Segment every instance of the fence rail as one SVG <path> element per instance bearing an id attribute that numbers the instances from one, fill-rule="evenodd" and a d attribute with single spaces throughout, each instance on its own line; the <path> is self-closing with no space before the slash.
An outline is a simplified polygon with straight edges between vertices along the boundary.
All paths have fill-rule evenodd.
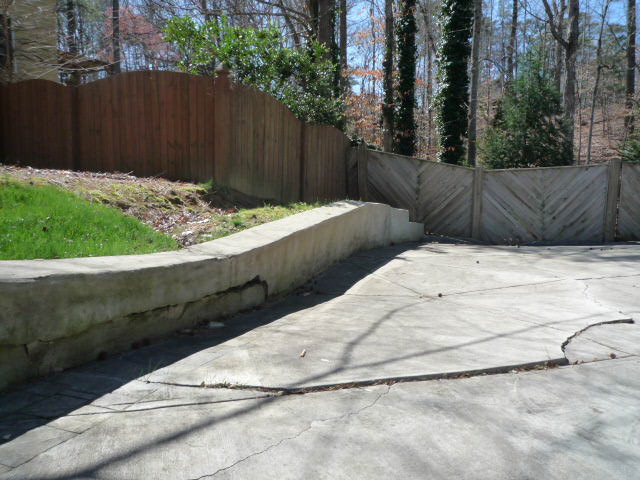
<path id="1" fill-rule="evenodd" d="M 281 201 L 328 200 L 346 197 L 346 158 L 350 142 L 343 133 L 330 126 L 307 124 L 299 120 L 282 104 L 270 96 L 252 88 L 232 83 L 226 74 L 214 79 L 173 72 L 142 71 L 126 73 L 76 87 L 70 87 L 43 80 L 33 80 L 0 87 L 0 101 L 4 114 L 0 129 L 1 151 L 0 162 L 46 168 L 60 168 L 93 171 L 120 171 L 142 176 L 160 175 L 170 179 L 192 181 L 214 180 L 218 183 L 257 197 Z"/>

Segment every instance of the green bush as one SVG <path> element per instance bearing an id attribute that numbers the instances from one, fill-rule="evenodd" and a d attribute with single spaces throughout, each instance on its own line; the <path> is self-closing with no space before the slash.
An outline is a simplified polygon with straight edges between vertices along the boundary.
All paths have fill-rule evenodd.
<path id="1" fill-rule="evenodd" d="M 173 42 L 181 58 L 179 65 L 182 70 L 194 74 L 213 76 L 217 64 L 222 63 L 229 66 L 235 79 L 269 94 L 286 104 L 296 116 L 304 121 L 329 124 L 344 129 L 344 103 L 334 85 L 338 66 L 325 58 L 326 48 L 317 42 L 311 42 L 304 48 L 288 48 L 283 46 L 286 42 L 280 30 L 273 26 L 261 29 L 246 28 L 229 26 L 224 16 L 220 22 L 208 22 L 198 25 L 190 16 L 171 19 L 164 31 L 166 40 Z"/>
<path id="2" fill-rule="evenodd" d="M 623 143 L 619 151 L 622 160 L 632 162 L 640 162 L 640 136 L 634 135 Z"/>
<path id="3" fill-rule="evenodd" d="M 510 89 L 501 100 L 494 120 L 484 134 L 481 151 L 482 163 L 489 168 L 514 168 L 559 166 L 572 164 L 572 150 L 567 138 L 571 128 L 564 119 L 560 93 L 555 88 L 551 80 L 546 74 L 538 61 L 529 56 L 523 68 Z"/>

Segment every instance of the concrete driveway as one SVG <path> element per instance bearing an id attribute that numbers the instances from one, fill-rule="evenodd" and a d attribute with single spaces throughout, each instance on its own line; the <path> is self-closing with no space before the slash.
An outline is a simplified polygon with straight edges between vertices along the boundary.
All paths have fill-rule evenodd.
<path id="1" fill-rule="evenodd" d="M 148 478 L 192 479 L 205 478 L 546 478 L 637 478 L 640 471 L 640 326 L 633 322 L 640 319 L 640 244 L 558 247 L 503 247 L 429 242 L 366 251 L 336 266 L 290 296 L 261 309 L 226 319 L 224 327 L 211 326 L 184 332 L 168 340 L 49 377 L 0 396 L 0 478 L 25 479 L 100 478 L 111 479 Z"/>

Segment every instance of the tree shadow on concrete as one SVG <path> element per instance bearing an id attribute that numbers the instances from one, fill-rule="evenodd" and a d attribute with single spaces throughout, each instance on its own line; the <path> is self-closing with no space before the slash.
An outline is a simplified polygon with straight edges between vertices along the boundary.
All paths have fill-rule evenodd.
<path id="1" fill-rule="evenodd" d="M 28 431 L 48 423 L 86 405 L 134 380 L 149 374 L 156 370 L 173 364 L 202 350 L 210 348 L 242 335 L 251 330 L 271 323 L 285 316 L 317 306 L 343 294 L 357 282 L 406 251 L 416 247 L 416 242 L 369 250 L 355 255 L 363 261 L 356 268 L 347 260 L 334 265 L 286 297 L 271 300 L 259 308 L 220 320 L 225 324 L 225 328 L 196 328 L 176 333 L 170 337 L 146 346 L 136 345 L 136 349 L 38 379 L 0 394 L 0 445 L 12 440 Z M 331 277 L 331 291 L 311 294 L 316 284 Z"/>
<path id="2" fill-rule="evenodd" d="M 356 268 L 346 268 L 344 264 L 332 268 L 324 275 L 339 275 L 332 285 L 331 293 L 304 295 L 314 288 L 312 284 L 284 300 L 272 303 L 260 310 L 236 316 L 226 329 L 206 331 L 191 337 L 174 337 L 162 343 L 60 374 L 21 388 L 12 393 L 31 392 L 40 396 L 39 402 L 43 402 L 43 397 L 53 404 L 56 397 L 69 396 L 77 382 L 71 375 L 84 375 L 96 378 L 95 385 L 83 385 L 85 395 L 84 405 L 147 373 L 175 362 L 205 348 L 210 348 L 260 326 L 266 325 L 286 315 L 316 306 L 342 294 L 357 282 L 415 245 L 403 245 L 366 253 L 369 257 Z M 126 461 L 149 450 L 168 445 L 195 432 L 211 428 L 247 416 L 258 409 L 277 401 L 281 397 L 275 396 L 249 396 L 228 401 L 248 400 L 249 404 L 242 408 L 201 422 L 196 426 L 180 429 L 162 437 L 138 445 L 126 452 L 97 459 L 89 466 L 73 469 L 73 473 L 45 475 L 40 478 L 90 478 L 98 476 L 105 467 Z M 329 372 L 306 379 L 318 382 L 329 374 L 347 366 L 354 348 L 365 339 L 373 334 L 394 312 L 390 312 L 376 321 L 354 339 L 346 344 L 339 364 Z M 52 418 L 44 416 L 41 420 L 41 425 L 80 407 L 75 406 L 56 411 Z M 521 332 L 496 333 L 498 337 Z M 540 328 L 544 325 L 532 325 L 524 330 Z M 403 359 L 402 355 L 390 361 Z M 217 471 L 229 469 L 229 465 Z M 451 351 L 459 346 L 451 346 Z"/>

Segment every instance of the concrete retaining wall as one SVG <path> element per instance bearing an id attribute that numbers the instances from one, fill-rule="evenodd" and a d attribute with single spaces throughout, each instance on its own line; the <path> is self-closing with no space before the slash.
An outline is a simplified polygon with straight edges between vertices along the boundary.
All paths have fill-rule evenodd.
<path id="1" fill-rule="evenodd" d="M 256 227 L 234 235 L 174 252 L 140 255 L 51 260 L 0 261 L 0 389 L 31 377 L 70 367 L 94 359 L 101 354 L 127 349 L 136 341 L 160 337 L 182 328 L 259 305 L 268 298 L 290 291 L 330 265 L 360 250 L 420 239 L 423 235 L 423 225 L 409 222 L 408 212 L 380 204 L 355 202 L 340 202 Z"/>

